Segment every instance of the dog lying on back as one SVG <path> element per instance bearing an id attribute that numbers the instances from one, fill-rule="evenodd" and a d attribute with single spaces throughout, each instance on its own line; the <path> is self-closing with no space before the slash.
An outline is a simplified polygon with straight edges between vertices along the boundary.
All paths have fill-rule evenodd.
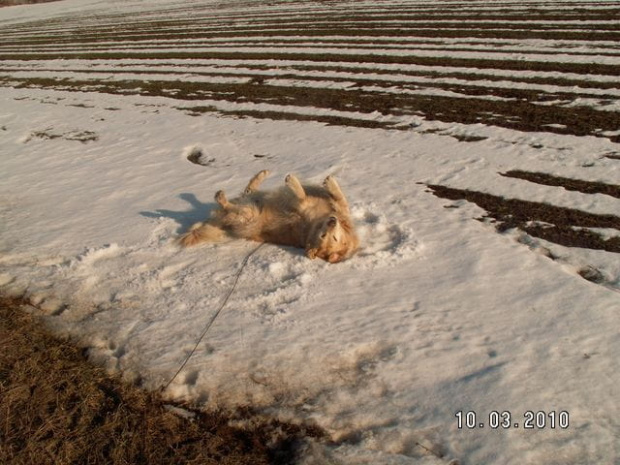
<path id="1" fill-rule="evenodd" d="M 347 201 L 335 179 L 329 175 L 324 181 L 322 186 L 304 185 L 293 175 L 288 175 L 285 180 L 285 187 L 271 191 L 258 191 L 259 186 L 270 172 L 263 170 L 252 178 L 241 196 L 229 201 L 222 189 L 216 193 L 215 199 L 219 207 L 206 222 L 196 224 L 185 234 L 179 238 L 179 242 L 186 247 L 205 242 L 214 242 L 230 238 L 241 238 L 261 242 L 266 242 L 305 249 L 306 256 L 312 259 L 317 257 L 332 263 L 336 263 L 345 260 L 353 255 L 359 247 L 359 240 L 354 230 Z"/>

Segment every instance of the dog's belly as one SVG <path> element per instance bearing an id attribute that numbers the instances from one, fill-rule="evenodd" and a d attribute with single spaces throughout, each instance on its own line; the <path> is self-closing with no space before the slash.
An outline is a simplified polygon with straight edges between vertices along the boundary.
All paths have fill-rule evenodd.
<path id="1" fill-rule="evenodd" d="M 282 245 L 305 248 L 305 239 L 304 222 L 300 215 L 294 212 L 286 212 L 264 211 L 261 215 L 261 221 L 260 236 L 256 240 Z"/>

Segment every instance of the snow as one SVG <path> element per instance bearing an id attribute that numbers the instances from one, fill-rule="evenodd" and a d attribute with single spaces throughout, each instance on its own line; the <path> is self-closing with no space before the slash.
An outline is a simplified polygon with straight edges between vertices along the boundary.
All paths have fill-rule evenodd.
<path id="1" fill-rule="evenodd" d="M 314 422 L 327 431 L 334 443 L 309 449 L 307 460 L 332 460 L 347 464 L 443 464 L 457 459 L 463 464 L 614 464 L 618 459 L 620 337 L 617 330 L 620 284 L 619 255 L 610 252 L 562 247 L 513 230 L 498 235 L 491 224 L 472 220 L 486 213 L 471 202 L 440 199 L 428 192 L 425 184 L 439 184 L 617 216 L 620 199 L 600 194 L 590 195 L 503 177 L 499 174 L 515 168 L 618 185 L 620 164 L 604 155 L 620 148 L 606 138 L 517 131 L 482 125 L 458 125 L 411 116 L 409 132 L 324 125 L 320 123 L 225 117 L 213 112 L 194 117 L 181 110 L 201 103 L 222 109 L 287 107 L 204 101 L 180 102 L 171 98 L 39 89 L 14 89 L 5 84 L 0 90 L 0 292 L 26 296 L 36 312 L 57 332 L 71 335 L 87 348 L 92 360 L 151 390 L 166 386 L 241 273 L 235 291 L 184 370 L 165 391 L 170 398 L 186 399 L 206 409 L 249 405 L 285 420 Z M 364 248 L 352 260 L 336 265 L 306 259 L 301 250 L 263 245 L 240 271 L 243 260 L 258 244 L 240 241 L 181 250 L 173 238 L 214 209 L 213 194 L 221 187 L 231 194 L 241 191 L 251 176 L 265 168 L 272 171 L 265 188 L 280 186 L 287 172 L 318 183 L 328 174 L 336 175 L 350 201 Z M 87 8 L 107 10 L 107 2 L 68 2 L 0 10 L 0 20 L 22 21 Z M 524 429 L 527 412 L 569 412 L 570 427 Z M 519 427 L 490 429 L 489 413 L 509 411 Z M 475 412 L 485 428 L 457 428 L 457 412 Z M 605 275 L 604 285 L 588 282 L 577 272 L 590 265 Z M 187 154 L 198 147 L 210 161 L 205 167 L 188 162 Z M 140 11 L 141 2 L 113 3 L 114 8 Z M 308 114 L 349 114 L 310 108 L 288 110 Z M 449 135 L 483 136 L 476 142 L 462 142 Z M 358 118 L 386 120 L 392 117 L 372 113 Z M 152 11 L 176 5 L 160 0 Z M 603 57 L 596 63 L 617 63 L 617 58 Z M 608 227 L 604 232 L 613 238 L 618 231 Z M 550 260 L 542 250 L 548 250 L 558 259 Z"/>

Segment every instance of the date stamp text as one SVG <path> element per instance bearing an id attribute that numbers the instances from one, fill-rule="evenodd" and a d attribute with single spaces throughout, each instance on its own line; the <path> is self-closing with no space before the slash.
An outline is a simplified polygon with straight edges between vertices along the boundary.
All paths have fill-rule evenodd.
<path id="1" fill-rule="evenodd" d="M 520 429 L 531 430 L 554 429 L 568 429 L 570 424 L 570 416 L 568 411 L 535 411 L 529 410 L 517 415 L 513 415 L 510 411 L 498 411 L 494 410 L 484 414 L 479 414 L 474 411 L 458 411 L 455 415 L 458 429 L 462 430 L 485 429 L 497 430 L 502 429 Z"/>

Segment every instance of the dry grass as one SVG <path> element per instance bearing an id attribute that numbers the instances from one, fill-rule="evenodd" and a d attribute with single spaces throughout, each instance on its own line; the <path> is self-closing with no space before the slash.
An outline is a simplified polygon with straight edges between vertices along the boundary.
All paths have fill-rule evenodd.
<path id="1" fill-rule="evenodd" d="M 82 464 L 207 464 L 293 464 L 304 436 L 320 436 L 320 431 L 258 418 L 247 412 L 212 414 L 193 412 L 194 418 L 190 420 L 172 413 L 164 400 L 157 395 L 126 384 L 87 362 L 81 350 L 70 343 L 53 337 L 32 316 L 19 309 L 19 302 L 0 299 L 0 455 L 3 464 L 71 465 Z M 248 419 L 244 424 L 254 425 L 244 429 L 229 426 L 231 415 Z"/>

